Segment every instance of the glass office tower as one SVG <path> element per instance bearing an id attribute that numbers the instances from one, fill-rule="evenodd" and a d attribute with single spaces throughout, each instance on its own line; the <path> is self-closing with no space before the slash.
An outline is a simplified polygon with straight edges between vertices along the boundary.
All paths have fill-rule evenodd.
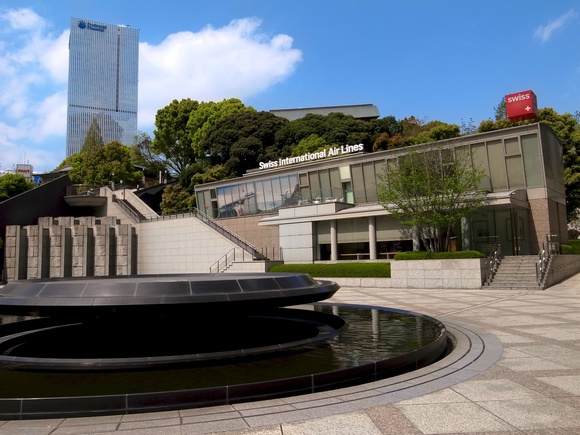
<path id="1" fill-rule="evenodd" d="M 68 110 L 67 115 L 67 138 L 66 153 L 67 157 L 80 151 L 86 138 L 89 127 L 96 121 L 105 144 L 114 140 L 130 145 L 137 134 L 138 72 L 138 54 L 139 30 L 126 26 L 111 25 L 72 17 L 69 46 Z"/>

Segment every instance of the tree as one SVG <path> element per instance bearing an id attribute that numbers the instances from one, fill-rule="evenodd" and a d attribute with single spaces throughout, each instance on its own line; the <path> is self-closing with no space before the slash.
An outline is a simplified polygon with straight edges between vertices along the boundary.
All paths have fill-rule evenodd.
<path id="1" fill-rule="evenodd" d="M 327 144 L 325 140 L 316 134 L 313 134 L 303 139 L 292 149 L 292 156 L 299 156 L 304 154 L 309 153 L 320 151 L 324 149 Z"/>
<path id="2" fill-rule="evenodd" d="M 96 117 L 93 117 L 91 124 L 88 130 L 83 144 L 81 148 L 81 152 L 85 152 L 97 146 L 103 146 L 104 144 L 99 124 Z"/>
<path id="3" fill-rule="evenodd" d="M 220 102 L 201 102 L 197 108 L 190 115 L 187 126 L 193 150 L 197 158 L 201 159 L 209 155 L 211 151 L 208 142 L 205 140 L 211 128 L 230 115 L 246 111 L 255 112 L 253 108 L 245 105 L 238 99 L 233 98 L 225 99 Z"/>
<path id="4" fill-rule="evenodd" d="M 117 141 L 113 141 L 103 146 L 93 148 L 88 151 L 77 154 L 72 163 L 72 168 L 68 175 L 73 183 L 94 186 L 100 186 L 108 184 L 110 181 L 121 182 L 132 184 L 140 181 L 142 177 L 141 171 L 135 169 L 131 160 L 131 148 Z"/>
<path id="5" fill-rule="evenodd" d="M 494 107 L 495 120 L 498 121 L 503 120 L 501 119 L 506 119 L 507 115 L 505 98 L 502 98 L 498 104 L 498 105 Z"/>
<path id="6" fill-rule="evenodd" d="M 278 148 L 275 139 L 276 132 L 289 123 L 287 119 L 276 116 L 268 112 L 244 111 L 232 114 L 222 119 L 208 130 L 203 146 L 204 149 L 209 150 L 209 157 L 211 165 L 224 165 L 227 170 L 228 176 L 242 176 L 247 170 L 258 167 L 259 162 L 286 156 L 283 151 Z"/>
<path id="7" fill-rule="evenodd" d="M 155 124 L 157 128 L 154 132 L 154 139 L 152 145 L 152 149 L 160 158 L 164 165 L 173 171 L 179 174 L 188 166 L 196 161 L 196 155 L 193 149 L 188 124 L 191 113 L 199 107 L 199 102 L 189 99 L 183 99 L 179 101 L 174 99 L 169 105 L 157 111 L 155 119 Z"/>
<path id="8" fill-rule="evenodd" d="M 375 137 L 377 136 L 376 125 L 372 122 L 356 119 L 350 115 L 346 115 L 341 113 L 331 113 L 328 115 L 308 114 L 301 118 L 291 121 L 280 129 L 276 134 L 276 143 L 278 148 L 288 155 L 292 152 L 292 148 L 298 144 L 302 140 L 314 135 L 321 137 L 327 144 L 343 145 L 363 143 L 366 151 L 371 151 Z"/>
<path id="9" fill-rule="evenodd" d="M 21 174 L 6 174 L 0 177 L 0 202 L 32 189 L 34 187 L 34 183 L 28 180 Z"/>
<path id="10" fill-rule="evenodd" d="M 153 151 L 152 140 L 148 133 L 143 132 L 139 132 L 139 134 L 134 137 L 134 142 L 131 148 L 131 161 L 135 164 L 145 166 L 145 175 L 149 177 L 156 177 L 159 171 L 166 171 L 167 167 L 163 163 L 162 158 Z"/>
<path id="11" fill-rule="evenodd" d="M 473 165 L 472 155 L 465 151 L 441 148 L 420 151 L 412 151 L 396 160 L 387 161 L 383 172 L 378 173 L 377 191 L 380 204 L 404 224 L 415 228 L 425 249 L 432 252 L 448 251 L 450 239 L 453 235 L 454 228 L 461 218 L 482 207 L 486 202 L 486 195 L 479 187 L 485 171 Z"/>
<path id="12" fill-rule="evenodd" d="M 183 187 L 178 184 L 167 185 L 163 192 L 160 206 L 163 215 L 179 212 L 179 211 L 190 210 L 193 208 L 195 197 L 189 194 Z"/>

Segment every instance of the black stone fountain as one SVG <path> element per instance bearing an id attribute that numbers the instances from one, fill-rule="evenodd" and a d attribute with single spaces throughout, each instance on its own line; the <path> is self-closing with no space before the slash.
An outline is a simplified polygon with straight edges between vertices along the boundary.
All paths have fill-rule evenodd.
<path id="1" fill-rule="evenodd" d="M 386 308 L 343 305 L 320 302 L 333 296 L 339 287 L 335 282 L 314 280 L 307 274 L 268 273 L 264 274 L 205 274 L 47 279 L 15 281 L 0 289 L 0 419 L 22 419 L 123 414 L 228 404 L 323 391 L 381 379 L 430 364 L 446 354 L 448 342 L 445 326 L 431 317 Z"/>

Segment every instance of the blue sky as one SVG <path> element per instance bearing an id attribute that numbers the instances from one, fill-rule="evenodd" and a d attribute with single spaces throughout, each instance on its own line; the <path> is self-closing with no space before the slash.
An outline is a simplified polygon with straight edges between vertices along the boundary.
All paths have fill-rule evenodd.
<path id="1" fill-rule="evenodd" d="M 575 0 L 491 0 L 474 2 L 462 0 L 360 0 L 196 0 L 134 1 L 124 0 L 0 0 L 0 169 L 11 169 L 16 164 L 29 162 L 37 173 L 54 169 L 65 158 L 66 102 L 68 63 L 68 36 L 71 16 L 112 24 L 127 24 L 140 29 L 139 130 L 153 133 L 155 112 L 175 99 L 188 98 L 200 101 L 220 101 L 225 98 L 237 98 L 258 110 L 373 103 L 378 107 L 381 117 L 392 115 L 399 119 L 410 116 L 459 124 L 473 119 L 475 125 L 494 116 L 494 108 L 506 94 L 531 89 L 536 93 L 539 107 L 551 107 L 560 113 L 580 111 L 580 4 Z"/>

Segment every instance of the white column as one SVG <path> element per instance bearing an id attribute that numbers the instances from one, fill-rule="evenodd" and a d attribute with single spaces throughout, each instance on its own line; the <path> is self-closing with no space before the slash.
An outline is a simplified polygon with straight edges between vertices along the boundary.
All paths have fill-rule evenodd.
<path id="1" fill-rule="evenodd" d="M 331 251 L 331 260 L 335 261 L 338 260 L 338 252 L 337 231 L 337 225 L 336 220 L 331 220 L 330 223 L 330 229 Z"/>
<path id="2" fill-rule="evenodd" d="M 368 218 L 369 245 L 369 257 L 372 261 L 377 259 L 377 251 L 376 228 L 376 217 L 372 216 Z"/>

